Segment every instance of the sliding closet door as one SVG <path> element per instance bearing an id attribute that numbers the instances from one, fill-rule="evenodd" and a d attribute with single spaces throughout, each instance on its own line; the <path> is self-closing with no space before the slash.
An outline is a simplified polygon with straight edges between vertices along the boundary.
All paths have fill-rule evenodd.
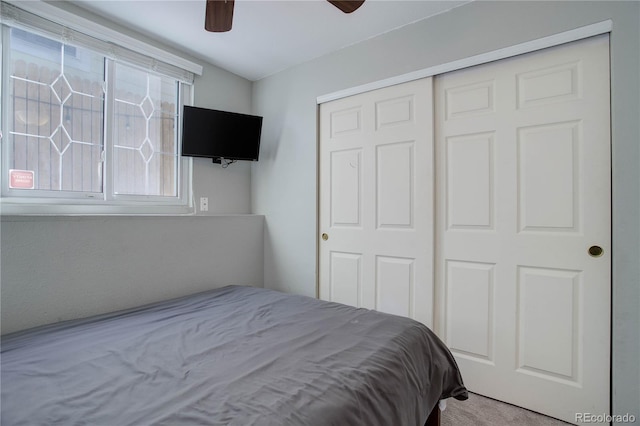
<path id="1" fill-rule="evenodd" d="M 319 297 L 323 299 L 410 317 L 431 327 L 433 320 L 433 123 L 432 78 L 427 78 L 326 103 L 320 106 L 319 223 Z"/>
<path id="2" fill-rule="evenodd" d="M 436 251 L 437 329 L 457 359 L 469 390 L 575 423 L 580 420 L 576 413 L 609 414 L 611 229 L 610 133 L 608 35 L 594 38 L 436 77 Z"/>

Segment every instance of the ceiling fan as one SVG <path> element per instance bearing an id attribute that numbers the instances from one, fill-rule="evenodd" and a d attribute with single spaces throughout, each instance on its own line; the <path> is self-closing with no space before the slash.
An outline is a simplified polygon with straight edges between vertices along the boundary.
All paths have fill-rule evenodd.
<path id="1" fill-rule="evenodd" d="M 205 19 L 205 30 L 212 32 L 228 32 L 232 27 L 234 4 L 234 0 L 207 0 Z M 326 0 L 330 3 L 345 13 L 350 13 L 356 10 L 363 4 L 365 0 Z"/>

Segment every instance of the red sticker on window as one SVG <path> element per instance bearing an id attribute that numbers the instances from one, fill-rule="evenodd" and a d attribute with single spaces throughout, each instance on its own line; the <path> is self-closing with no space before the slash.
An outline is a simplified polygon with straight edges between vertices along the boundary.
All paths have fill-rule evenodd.
<path id="1" fill-rule="evenodd" d="M 34 171 L 20 170 L 11 169 L 9 172 L 10 176 L 9 184 L 9 188 L 16 189 L 34 189 Z"/>

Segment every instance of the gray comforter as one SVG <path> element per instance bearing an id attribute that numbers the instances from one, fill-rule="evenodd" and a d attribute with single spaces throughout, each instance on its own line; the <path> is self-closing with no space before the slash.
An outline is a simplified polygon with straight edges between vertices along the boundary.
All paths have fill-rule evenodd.
<path id="1" fill-rule="evenodd" d="M 51 325 L 3 336 L 1 350 L 1 417 L 2 425 L 294 425 L 422 425 L 438 400 L 450 397 L 466 399 L 467 395 L 454 359 L 441 341 L 426 327 L 410 319 L 263 289 L 232 286 L 122 312 Z"/>

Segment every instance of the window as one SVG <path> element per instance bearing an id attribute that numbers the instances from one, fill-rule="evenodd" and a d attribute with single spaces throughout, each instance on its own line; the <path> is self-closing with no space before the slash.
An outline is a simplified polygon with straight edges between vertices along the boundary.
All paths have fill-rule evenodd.
<path id="1" fill-rule="evenodd" d="M 8 86 L 3 92 L 8 94 L 8 103 L 4 110 L 8 117 L 3 146 L 7 160 L 9 173 L 3 173 L 3 179 L 9 179 L 7 194 L 18 197 L 54 197 L 70 191 L 91 196 L 103 192 L 102 160 L 104 149 L 104 78 L 105 62 L 103 56 L 82 49 L 69 47 L 44 37 L 11 27 L 8 36 L 3 39 L 3 48 L 8 52 L 4 70 L 8 75 Z M 26 182 L 12 182 L 11 173 L 15 175 L 33 174 L 33 179 Z"/>
<path id="2" fill-rule="evenodd" d="M 99 43 L 75 44 L 51 37 L 46 31 L 4 26 L 2 36 L 2 107 L 2 191 L 3 211 L 33 212 L 144 212 L 151 213 L 188 212 L 191 199 L 189 179 L 191 162 L 180 158 L 180 116 L 185 99 L 190 99 L 191 85 L 171 72 L 158 71 L 157 61 L 138 57 L 125 50 L 124 59 L 109 56 L 110 44 L 101 49 Z M 70 210 L 60 206 L 75 206 Z M 44 211 L 43 206 L 55 207 Z"/>
<path id="3" fill-rule="evenodd" d="M 167 197 L 177 197 L 178 143 L 177 139 L 178 87 L 174 79 L 151 74 L 117 62 L 114 67 L 113 116 L 113 190 L 115 194 L 143 195 Z"/>

